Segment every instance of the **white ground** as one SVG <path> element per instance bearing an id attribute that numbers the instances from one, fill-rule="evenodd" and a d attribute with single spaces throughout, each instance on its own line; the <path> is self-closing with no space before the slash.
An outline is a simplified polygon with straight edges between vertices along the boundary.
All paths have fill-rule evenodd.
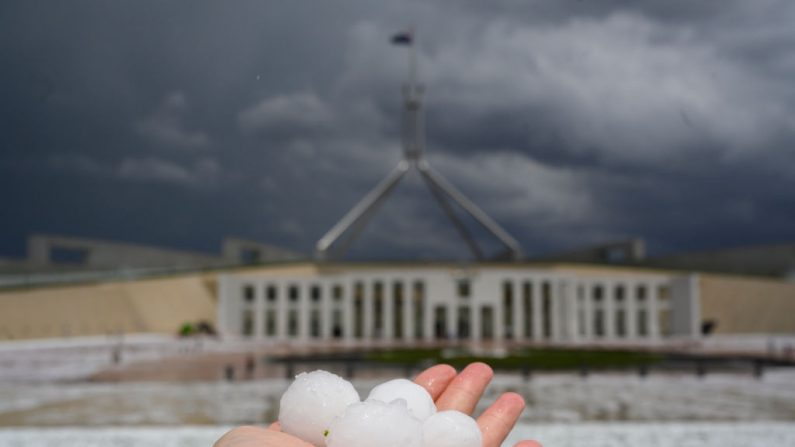
<path id="1" fill-rule="evenodd" d="M 795 368 L 768 372 L 760 381 L 748 375 L 726 374 L 710 375 L 700 379 L 692 375 L 652 375 L 643 380 L 633 375 L 593 375 L 584 380 L 575 374 L 537 375 L 526 383 L 517 375 L 498 375 L 487 391 L 481 410 L 503 391 L 517 391 L 529 402 L 522 421 L 529 423 L 551 422 L 624 421 L 651 422 L 674 421 L 795 421 Z M 276 418 L 279 397 L 289 384 L 286 380 L 271 379 L 251 382 L 159 383 L 54 383 L 0 384 L 0 426 L 63 426 L 221 424 L 265 423 Z M 378 382 L 374 380 L 356 380 L 355 384 L 362 397 Z"/>
<path id="2" fill-rule="evenodd" d="M 706 423 L 691 424 L 687 423 L 669 424 L 628 423 L 630 424 L 520 425 L 514 430 L 504 445 L 508 447 L 520 439 L 532 438 L 538 440 L 548 447 L 713 447 L 782 447 L 795 446 L 795 425 L 780 423 L 746 423 L 740 424 Z M 56 445 L 60 447 L 181 447 L 210 446 L 226 431 L 227 427 L 203 427 L 182 426 L 178 427 L 151 427 L 131 428 L 127 427 L 35 429 L 26 428 L 0 429 L 0 447 L 37 447 L 47 445 Z"/>
<path id="3" fill-rule="evenodd" d="M 96 384 L 76 381 L 111 365 L 112 351 L 121 341 L 113 336 L 59 341 L 0 343 L 0 447 L 20 447 L 45 445 L 74 446 L 210 446 L 231 425 L 266 422 L 275 419 L 279 397 L 289 383 L 279 379 L 233 383 L 146 383 Z M 535 375 L 528 383 L 516 375 L 498 375 L 489 389 L 483 404 L 491 403 L 501 391 L 514 390 L 524 395 L 529 405 L 510 439 L 535 438 L 550 446 L 635 446 L 719 447 L 795 446 L 795 369 L 768 370 L 760 381 L 748 374 L 710 374 L 701 379 L 691 375 L 652 374 L 644 380 L 634 375 L 596 374 L 584 379 L 574 374 Z M 156 359 L 189 354 L 192 350 L 215 351 L 238 351 L 248 347 L 242 343 L 201 342 L 154 336 L 127 336 L 124 340 L 123 361 Z M 741 338 L 710 341 L 710 350 L 768 350 L 771 344 L 776 351 L 793 340 L 786 338 Z M 355 381 L 358 390 L 364 397 L 376 383 L 372 380 Z"/>

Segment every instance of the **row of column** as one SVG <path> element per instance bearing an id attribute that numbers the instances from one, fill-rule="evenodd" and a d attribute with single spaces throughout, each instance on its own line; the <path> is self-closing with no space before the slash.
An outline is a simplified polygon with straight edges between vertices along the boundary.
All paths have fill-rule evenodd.
<path id="1" fill-rule="evenodd" d="M 350 280 L 339 282 L 278 281 L 270 282 L 257 281 L 239 283 L 242 296 L 242 319 L 247 314 L 252 321 L 241 323 L 241 333 L 245 324 L 252 324 L 252 336 L 282 339 L 338 338 L 371 340 L 416 339 L 432 339 L 438 335 L 437 308 L 444 307 L 444 336 L 459 338 L 461 311 L 468 311 L 468 338 L 478 340 L 485 338 L 484 330 L 490 328 L 494 339 L 546 341 L 606 340 L 656 338 L 660 337 L 658 285 L 653 282 L 605 281 L 585 281 L 544 277 L 529 279 L 504 280 L 494 294 L 465 298 L 454 296 L 429 298 L 426 283 L 421 280 Z M 396 292 L 403 298 L 399 334 L 395 325 L 395 304 Z M 623 335 L 620 330 L 618 318 L 623 318 Z M 380 302 L 380 312 L 376 312 L 376 301 Z M 485 324 L 484 316 L 491 319 L 491 324 Z M 297 327 L 294 333 L 289 330 L 293 324 Z M 414 304 L 419 304 L 421 311 L 417 312 Z M 315 334 L 312 330 L 314 325 L 319 327 Z M 265 326 L 275 324 L 273 330 Z M 418 314 L 421 321 L 414 321 Z"/>
<path id="2" fill-rule="evenodd" d="M 339 338 L 350 339 L 392 339 L 396 338 L 395 315 L 395 291 L 400 292 L 402 305 L 399 336 L 404 339 L 415 338 L 418 334 L 423 338 L 430 338 L 433 332 L 428 301 L 425 296 L 425 283 L 421 281 L 364 281 L 353 280 L 342 282 L 323 282 L 311 283 L 303 281 L 273 282 L 243 282 L 240 286 L 239 298 L 242 293 L 242 313 L 241 332 L 245 332 L 246 315 L 251 315 L 251 336 L 281 339 Z M 274 317 L 275 330 L 270 335 L 267 327 L 269 311 Z M 376 325 L 376 301 L 380 301 L 380 324 Z M 421 312 L 416 311 L 415 302 L 422 306 Z M 422 318 L 417 324 L 414 317 L 418 313 Z M 294 333 L 289 330 L 294 322 L 296 329 Z M 319 330 L 312 334 L 315 323 Z M 334 321 L 335 314 L 339 315 L 339 321 Z M 415 324 L 422 325 L 418 329 Z"/>

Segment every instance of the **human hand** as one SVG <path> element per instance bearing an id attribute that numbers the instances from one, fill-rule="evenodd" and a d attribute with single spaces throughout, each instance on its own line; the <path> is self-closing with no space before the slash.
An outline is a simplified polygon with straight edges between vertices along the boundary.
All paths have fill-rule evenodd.
<path id="1" fill-rule="evenodd" d="M 415 382 L 423 387 L 431 394 L 439 411 L 448 410 L 457 410 L 471 415 L 486 388 L 493 376 L 493 372 L 488 365 L 481 363 L 474 363 L 467 366 L 459 375 L 450 365 L 436 365 L 422 372 L 415 378 Z M 523 398 L 518 394 L 509 392 L 502 395 L 477 418 L 477 422 L 483 435 L 483 447 L 499 447 L 517 421 L 525 405 Z M 282 432 L 277 422 L 267 428 L 248 426 L 235 428 L 224 435 L 215 443 L 213 447 L 314 447 L 309 443 Z M 535 441 L 523 440 L 513 447 L 542 447 Z"/>

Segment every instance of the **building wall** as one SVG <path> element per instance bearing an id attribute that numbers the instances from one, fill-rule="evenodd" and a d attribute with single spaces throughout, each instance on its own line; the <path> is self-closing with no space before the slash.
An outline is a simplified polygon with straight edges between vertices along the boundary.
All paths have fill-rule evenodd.
<path id="1" fill-rule="evenodd" d="M 422 339 L 450 338 L 483 339 L 518 339 L 537 341 L 653 341 L 670 336 L 699 337 L 697 315 L 693 310 L 698 304 L 690 302 L 699 295 L 689 289 L 696 283 L 675 276 L 643 273 L 632 275 L 609 276 L 604 273 L 582 276 L 559 270 L 519 267 L 492 267 L 396 266 L 385 268 L 322 265 L 318 270 L 296 268 L 293 275 L 262 271 L 221 275 L 218 284 L 219 330 L 228 335 L 240 335 L 266 339 L 307 341 L 313 338 L 326 338 L 336 333 L 346 340 L 388 340 L 398 338 L 397 333 L 412 334 L 421 326 Z M 344 312 L 344 320 L 330 326 L 336 308 Z M 418 302 L 413 299 L 417 283 L 422 285 L 422 300 Z M 461 282 L 467 284 L 468 293 L 462 297 Z M 340 290 L 338 299 L 330 298 L 334 289 Z M 669 300 L 674 292 L 681 295 Z M 423 317 L 416 320 L 418 310 Z"/>
<path id="2" fill-rule="evenodd" d="M 28 238 L 28 260 L 30 264 L 41 268 L 49 266 L 68 267 L 79 269 L 157 268 L 193 268 L 223 265 L 228 262 L 219 257 L 208 254 L 148 246 L 144 245 L 49 235 L 34 235 Z M 74 252 L 77 256 L 66 262 L 60 262 L 52 256 L 54 251 L 61 250 Z"/>
<path id="3" fill-rule="evenodd" d="M 795 333 L 795 282 L 791 282 L 743 277 L 702 274 L 699 278 L 702 320 L 716 322 L 715 333 L 722 334 L 774 333 Z"/>
<path id="4" fill-rule="evenodd" d="M 148 332 L 174 334 L 184 322 L 207 321 L 215 325 L 215 286 L 212 280 L 199 275 L 169 278 L 42 288 L 0 291 L 0 340 L 61 337 L 83 335 L 99 335 L 123 332 L 128 333 Z"/>

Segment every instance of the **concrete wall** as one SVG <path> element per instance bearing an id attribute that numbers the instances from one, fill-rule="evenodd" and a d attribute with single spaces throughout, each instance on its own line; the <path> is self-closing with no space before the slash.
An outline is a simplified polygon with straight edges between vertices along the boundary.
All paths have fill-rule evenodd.
<path id="1" fill-rule="evenodd" d="M 186 251 L 160 248 L 142 245 L 68 237 L 41 235 L 33 235 L 28 240 L 28 261 L 32 264 L 41 267 L 60 264 L 51 258 L 54 249 L 81 251 L 85 252 L 85 257 L 80 262 L 66 263 L 61 263 L 61 267 L 67 266 L 79 269 L 155 268 L 163 267 L 174 268 L 194 268 L 221 265 L 225 263 L 223 259 L 212 255 Z"/>
<path id="2" fill-rule="evenodd" d="M 0 340 L 31 338 L 44 338 L 83 335 L 99 335 L 121 332 L 130 333 L 147 332 L 175 334 L 183 322 L 209 321 L 214 324 L 216 320 L 214 288 L 214 278 L 198 275 L 191 276 L 61 287 L 45 287 L 33 289 L 0 291 Z"/>
<path id="3" fill-rule="evenodd" d="M 718 272 L 728 274 L 757 275 L 795 279 L 795 244 L 783 244 L 779 245 L 746 247 L 711 251 L 684 253 L 646 260 L 646 265 L 683 270 L 691 270 L 709 272 Z"/>
<path id="4" fill-rule="evenodd" d="M 795 333 L 795 282 L 717 275 L 702 274 L 699 278 L 701 309 L 701 317 L 703 321 L 713 320 L 717 323 L 714 332 L 721 334 L 772 333 Z"/>
<path id="5" fill-rule="evenodd" d="M 254 263 L 267 262 L 290 261 L 305 259 L 307 257 L 296 252 L 253 241 L 234 238 L 225 238 L 222 243 L 222 255 L 225 259 L 234 263 Z"/>
<path id="6" fill-rule="evenodd" d="M 641 239 L 630 239 L 630 240 L 601 244 L 576 250 L 539 257 L 535 260 L 546 261 L 571 262 L 598 263 L 618 263 L 618 264 L 642 261 L 645 257 L 645 242 Z"/>
<path id="7" fill-rule="evenodd" d="M 671 283 L 671 305 L 676 311 L 671 313 L 671 323 L 672 335 L 677 336 L 683 336 L 693 338 L 698 338 L 701 333 L 701 313 L 700 292 L 698 275 L 693 274 L 691 275 L 685 275 L 674 278 Z"/>

